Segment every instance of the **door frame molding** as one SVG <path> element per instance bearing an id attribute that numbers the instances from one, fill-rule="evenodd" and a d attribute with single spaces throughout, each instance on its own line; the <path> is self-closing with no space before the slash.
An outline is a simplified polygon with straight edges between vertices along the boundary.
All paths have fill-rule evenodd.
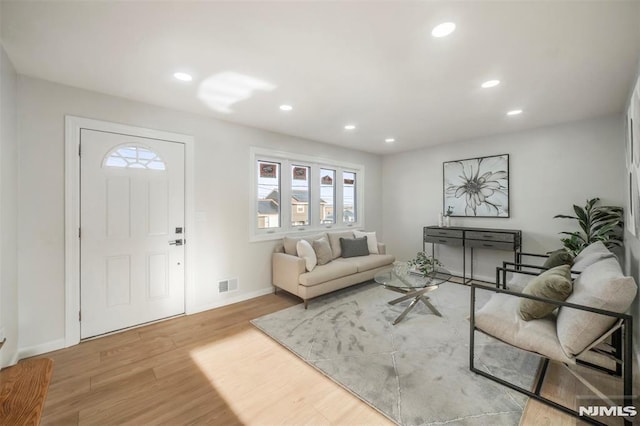
<path id="1" fill-rule="evenodd" d="M 65 348 L 80 343 L 80 241 L 79 237 L 80 219 L 80 158 L 79 153 L 81 129 L 93 130 L 182 143 L 185 145 L 185 228 L 184 238 L 189 242 L 185 245 L 185 314 L 193 311 L 194 280 L 193 261 L 194 257 L 192 233 L 194 224 L 195 203 L 194 198 L 194 158 L 195 142 L 193 136 L 80 117 L 66 114 L 65 119 L 65 340 Z"/>

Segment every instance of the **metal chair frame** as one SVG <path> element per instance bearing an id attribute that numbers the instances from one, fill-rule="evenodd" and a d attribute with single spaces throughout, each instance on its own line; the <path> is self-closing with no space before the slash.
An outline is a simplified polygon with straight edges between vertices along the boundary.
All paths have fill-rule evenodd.
<path id="1" fill-rule="evenodd" d="M 624 393 L 623 399 L 625 406 L 632 406 L 633 379 L 632 372 L 633 355 L 632 350 L 632 339 L 633 333 L 632 316 L 582 305 L 558 301 L 507 290 L 505 282 L 507 272 L 522 273 L 533 275 L 539 275 L 536 273 L 502 267 L 497 267 L 496 272 L 496 288 L 492 288 L 471 283 L 470 331 L 470 349 L 469 360 L 470 370 L 478 374 L 545 404 L 588 423 L 596 425 L 606 425 L 591 417 L 582 415 L 577 411 L 562 405 L 545 397 L 540 394 L 550 359 L 532 351 L 538 356 L 542 356 L 543 360 L 538 380 L 533 391 L 521 387 L 474 367 L 475 337 L 475 331 L 482 332 L 475 326 L 475 312 L 476 288 L 497 293 L 502 293 L 517 297 L 540 301 L 563 307 L 576 309 L 608 316 L 618 320 L 615 326 L 602 336 L 606 339 L 610 334 L 612 338 L 612 344 L 609 352 L 594 348 L 595 343 L 583 351 L 594 350 L 611 358 L 616 364 L 615 370 L 610 369 L 583 361 L 575 360 L 581 365 L 601 371 L 614 376 L 622 377 Z M 598 394 L 599 392 L 574 371 L 569 369 L 569 371 Z M 625 425 L 632 424 L 630 419 L 624 418 Z"/>

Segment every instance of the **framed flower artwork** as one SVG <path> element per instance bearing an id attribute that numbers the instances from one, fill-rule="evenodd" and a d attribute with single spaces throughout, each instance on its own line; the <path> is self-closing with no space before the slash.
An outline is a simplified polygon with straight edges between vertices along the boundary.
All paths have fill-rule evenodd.
<path id="1" fill-rule="evenodd" d="M 443 164 L 443 212 L 455 217 L 499 217 L 506 218 L 510 217 L 509 202 L 509 154 L 498 155 L 445 162 Z"/>

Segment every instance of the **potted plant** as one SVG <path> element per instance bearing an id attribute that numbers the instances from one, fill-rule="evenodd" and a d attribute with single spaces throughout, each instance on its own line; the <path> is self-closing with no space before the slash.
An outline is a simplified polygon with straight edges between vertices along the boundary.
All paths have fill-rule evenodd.
<path id="1" fill-rule="evenodd" d="M 563 218 L 576 220 L 579 227 L 580 231 L 569 232 L 565 231 L 560 233 L 569 236 L 561 239 L 565 249 L 575 256 L 582 251 L 585 247 L 594 242 L 601 241 L 610 249 L 622 245 L 622 238 L 623 210 L 621 207 L 609 206 L 596 206 L 600 198 L 594 198 L 586 201 L 585 207 L 573 206 L 576 216 L 558 214 L 553 218 Z"/>
<path id="2" fill-rule="evenodd" d="M 422 252 L 418 252 L 415 258 L 408 261 L 407 264 L 410 268 L 409 272 L 413 272 L 422 275 L 427 275 L 433 271 L 437 269 L 437 267 L 442 266 L 442 263 L 437 259 L 433 257 L 427 256 L 426 253 L 421 251 Z"/>

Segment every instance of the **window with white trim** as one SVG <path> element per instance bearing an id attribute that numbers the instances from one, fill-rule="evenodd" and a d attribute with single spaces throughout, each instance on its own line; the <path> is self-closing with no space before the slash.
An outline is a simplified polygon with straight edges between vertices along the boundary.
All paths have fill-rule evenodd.
<path id="1" fill-rule="evenodd" d="M 361 210 L 363 199 L 364 166 L 317 158 L 256 148 L 251 149 L 252 170 L 254 170 L 252 203 L 251 208 L 252 240 L 261 240 L 279 237 L 283 234 L 312 232 L 329 228 L 344 228 L 364 226 L 364 216 Z"/>
<path id="2" fill-rule="evenodd" d="M 335 180 L 336 174 L 335 170 L 320 168 L 320 224 L 335 224 L 334 202 L 335 204 L 336 186 Z"/>
<path id="3" fill-rule="evenodd" d="M 159 155 L 146 146 L 138 145 L 122 145 L 117 147 L 107 154 L 103 162 L 103 166 L 107 167 L 126 168 L 133 168 L 166 171 L 166 165 Z"/>
<path id="4" fill-rule="evenodd" d="M 346 223 L 355 223 L 357 220 L 357 210 L 356 187 L 356 172 L 345 172 L 343 174 L 343 221 Z"/>
<path id="5" fill-rule="evenodd" d="M 280 164 L 277 162 L 263 161 L 257 161 L 257 173 L 259 177 L 257 183 L 257 194 L 258 198 L 257 209 L 257 229 L 266 229 L 279 228 L 281 222 L 280 199 Z"/>

